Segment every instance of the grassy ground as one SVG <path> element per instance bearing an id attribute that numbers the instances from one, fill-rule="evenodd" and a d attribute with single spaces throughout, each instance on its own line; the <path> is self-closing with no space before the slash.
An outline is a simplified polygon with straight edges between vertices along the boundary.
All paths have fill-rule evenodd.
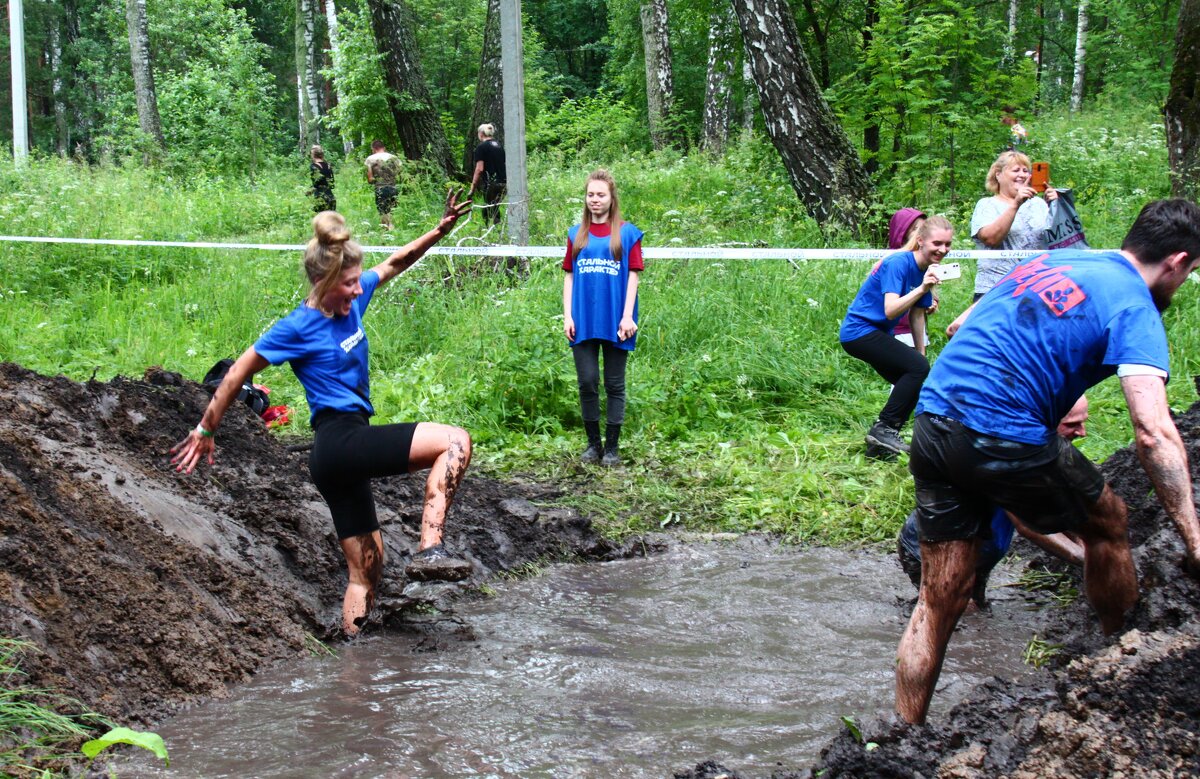
<path id="1" fill-rule="evenodd" d="M 883 464 L 864 458 L 862 436 L 886 398 L 887 384 L 841 351 L 836 336 L 839 321 L 868 268 L 867 261 L 658 261 L 643 274 L 639 345 L 629 364 L 630 412 L 623 441 L 628 467 L 615 471 L 585 470 L 573 463 L 582 445 L 573 367 L 561 331 L 561 272 L 555 259 L 534 260 L 528 278 L 518 281 L 477 260 L 430 258 L 378 295 L 370 316 L 373 398 L 381 420 L 426 419 L 462 424 L 478 441 L 476 465 L 499 474 L 519 473 L 561 483 L 571 502 L 607 518 L 612 533 L 673 525 L 712 530 L 771 530 L 796 540 L 864 544 L 892 537 L 913 501 L 904 463 Z M 0 252 L 0 359 L 79 379 L 137 374 L 155 363 L 199 379 L 217 358 L 236 355 L 302 298 L 299 256 L 276 252 L 7 245 Z M 0 214 L 8 234 L 303 243 L 309 236 L 305 168 L 273 171 L 253 182 L 218 178 L 183 182 L 139 169 L 85 168 L 44 160 L 25 173 L 0 173 Z M 670 153 L 611 161 L 625 215 L 647 232 L 646 246 L 766 245 L 773 246 L 867 245 L 824 234 L 803 213 L 765 143 L 748 141 L 719 161 Z M 1038 127 L 1058 184 L 1074 186 L 1088 238 L 1095 247 L 1114 247 L 1144 201 L 1167 194 L 1161 126 L 1148 116 L 1128 119 L 1120 131 L 1100 124 L 1103 118 L 1045 118 Z M 440 182 L 411 178 L 397 208 L 397 236 L 384 235 L 377 227 L 370 192 L 352 164 L 339 171 L 338 201 L 362 244 L 395 243 L 432 227 L 440 211 Z M 531 244 L 558 245 L 580 211 L 583 177 L 599 160 L 531 159 Z M 1165 319 L 1173 348 L 1172 404 L 1181 409 L 1195 400 L 1200 286 L 1188 284 Z M 1119 389 L 1112 380 L 1092 391 L 1091 437 L 1081 445 L 1096 460 L 1129 443 L 1130 431 Z M 303 394 L 289 370 L 269 369 L 258 378 L 301 420 L 283 435 L 307 434 Z M 970 301 L 970 274 L 945 288 L 943 308 L 934 320 L 934 355 L 945 342 L 941 328 Z M 955 245 L 965 248 L 972 200 L 920 205 L 949 214 L 958 226 Z M 454 241 L 490 240 L 476 218 L 457 231 Z M 179 420 L 181 435 L 195 420 Z"/>

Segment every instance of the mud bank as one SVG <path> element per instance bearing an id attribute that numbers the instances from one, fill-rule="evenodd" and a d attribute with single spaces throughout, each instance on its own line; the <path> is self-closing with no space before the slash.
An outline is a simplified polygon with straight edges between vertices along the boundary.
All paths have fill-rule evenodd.
<path id="1" fill-rule="evenodd" d="M 1200 777 L 1200 584 L 1181 571 L 1183 546 L 1174 527 L 1154 497 L 1151 485 L 1131 448 L 1112 455 L 1101 468 L 1110 484 L 1129 506 L 1129 532 L 1141 589 L 1140 601 L 1127 619 L 1127 631 L 1106 639 L 1082 595 L 1064 609 L 1041 637 L 1048 643 L 1062 646 L 1043 675 L 1031 682 L 1016 684 L 996 679 L 977 688 L 945 718 L 932 717 L 926 726 L 909 728 L 888 713 L 861 724 L 861 741 L 847 729 L 825 748 L 814 766 L 778 767 L 771 778 L 813 777 L 982 779 L 989 777 L 1036 779 L 1043 777 Z M 1200 485 L 1200 403 L 1175 421 L 1187 446 L 1193 482 Z M 731 760 L 710 760 L 675 776 L 679 779 L 751 779 Z M 1018 551 L 1034 567 L 1067 573 L 1082 592 L 1081 572 L 1022 541 Z M 880 701 L 880 710 L 890 710 L 892 700 Z"/>
<path id="2" fill-rule="evenodd" d="M 29 640 L 40 649 L 21 663 L 31 685 L 61 689 L 122 724 L 150 724 L 189 700 L 218 696 L 265 665 L 310 651 L 338 620 L 346 573 L 326 507 L 307 477 L 307 453 L 293 453 L 270 436 L 249 410 L 237 403 L 226 415 L 218 436 L 217 463 L 185 477 L 172 471 L 166 452 L 199 417 L 209 397 L 198 385 L 158 369 L 148 370 L 144 379 L 81 383 L 41 376 L 9 363 L 0 368 L 0 635 Z M 570 557 L 609 559 L 630 553 L 595 534 L 588 519 L 566 510 L 539 508 L 554 492 L 535 485 L 502 483 L 468 474 L 449 518 L 445 541 L 473 563 L 474 575 L 462 584 L 414 584 L 404 580 L 404 564 L 416 545 L 425 477 L 418 475 L 377 481 L 376 497 L 388 555 L 376 620 L 403 629 L 411 612 L 457 596 L 494 573 L 537 560 Z"/>

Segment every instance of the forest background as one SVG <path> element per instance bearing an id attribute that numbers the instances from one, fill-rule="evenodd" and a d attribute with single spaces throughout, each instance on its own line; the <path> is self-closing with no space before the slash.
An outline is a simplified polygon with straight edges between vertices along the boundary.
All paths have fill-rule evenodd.
<path id="1" fill-rule="evenodd" d="M 583 177 L 597 165 L 614 169 L 625 214 L 647 232 L 646 246 L 879 247 L 889 213 L 907 204 L 948 214 L 957 226 L 956 247 L 970 248 L 967 224 L 990 162 L 1011 140 L 1004 118 L 1018 118 L 1030 133 L 1022 149 L 1052 165 L 1054 183 L 1072 188 L 1092 246 L 1113 248 L 1147 199 L 1194 192 L 1196 3 L 1155 0 L 797 0 L 610 0 L 537 0 L 524 6 L 524 62 L 529 161 L 531 244 L 558 245 L 582 208 Z M 0 218 L 6 235 L 302 243 L 309 235 L 307 148 L 321 142 L 337 170 L 337 200 L 363 244 L 396 244 L 434 225 L 448 181 L 463 181 L 477 123 L 502 121 L 496 0 L 248 0 L 30 0 L 25 3 L 30 160 L 0 170 Z M 890 539 L 913 502 L 906 468 L 865 459 L 861 437 L 888 392 L 884 382 L 837 347 L 837 324 L 869 265 L 866 261 L 658 261 L 643 276 L 642 333 L 631 367 L 625 468 L 606 472 L 573 466 L 582 444 L 573 367 L 561 333 L 561 273 L 555 260 L 534 260 L 527 274 L 511 273 L 483 258 L 431 257 L 376 299 L 370 319 L 373 396 L 381 421 L 428 419 L 463 424 L 478 441 L 477 468 L 561 482 L 570 502 L 606 518 L 613 533 L 677 525 L 701 529 L 772 530 L 795 540 L 860 543 Z M 135 374 L 156 363 L 198 379 L 217 358 L 236 355 L 303 295 L 298 259 L 279 252 L 11 244 L 0 252 L 0 359 L 78 379 Z M 1194 402 L 1200 289 L 1188 284 L 1166 317 L 1173 350 L 1172 402 L 1179 408 Z M 380 232 L 361 162 L 373 137 L 406 157 L 396 236 Z M 1094 391 L 1088 455 L 1101 460 L 1131 437 L 1118 386 L 1110 382 Z M 283 435 L 306 434 L 304 395 L 288 370 L 268 370 L 260 378 L 296 420 Z M 942 326 L 970 301 L 968 278 L 944 291 L 944 320 L 934 319 L 934 355 L 945 342 Z M 463 245 L 506 242 L 472 217 L 445 242 Z M 0 140 L 12 142 L 9 92 L 0 100 Z"/>

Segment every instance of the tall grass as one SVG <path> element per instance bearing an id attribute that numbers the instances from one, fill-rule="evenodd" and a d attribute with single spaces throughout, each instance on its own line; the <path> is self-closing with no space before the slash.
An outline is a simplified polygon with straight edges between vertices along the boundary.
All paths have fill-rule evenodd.
<path id="1" fill-rule="evenodd" d="M 62 769 L 79 756 L 65 751 L 90 735 L 91 729 L 104 723 L 98 715 L 83 712 L 83 708 L 78 702 L 51 691 L 25 687 L 19 665 L 20 656 L 35 649 L 27 642 L 0 636 L 0 776 L 46 776 L 50 769 Z"/>
<path id="2" fill-rule="evenodd" d="M 642 280 L 640 342 L 629 364 L 630 407 L 622 444 L 628 467 L 610 472 L 576 466 L 582 442 L 573 365 L 561 331 L 561 273 L 557 259 L 534 260 L 528 278 L 517 280 L 477 260 L 431 257 L 377 295 L 367 321 L 372 348 L 372 393 L 381 421 L 424 419 L 461 423 L 477 438 L 477 467 L 555 481 L 569 501 L 606 518 L 613 533 L 679 525 L 693 528 L 773 531 L 795 539 L 861 544 L 891 537 L 914 501 L 905 466 L 865 459 L 861 438 L 887 397 L 888 385 L 863 364 L 844 355 L 837 342 L 838 324 L 870 263 L 688 260 L 650 262 Z M 155 363 L 197 379 L 219 357 L 235 355 L 301 299 L 300 257 L 270 252 L 15 246 L 0 256 L 0 359 L 78 378 L 139 373 Z M 531 158 L 531 242 L 558 246 L 581 210 L 586 171 L 605 162 L 616 175 L 624 214 L 647 232 L 646 246 L 770 245 L 811 246 L 850 242 L 824 233 L 803 213 L 767 145 L 751 138 L 719 160 L 666 152 L 604 161 L 547 155 Z M 5 180 L 0 207 L 10 233 L 304 242 L 309 235 L 304 169 L 271 171 L 252 185 L 230 180 L 171 181 L 139 169 L 86 169 L 47 160 L 29 175 Z M 1115 246 L 1145 200 L 1167 195 L 1162 139 L 1142 113 L 1131 112 L 1121 127 L 1046 117 L 1041 127 L 1058 183 L 1075 185 L 1083 220 L 1093 246 Z M 442 184 L 433 180 L 409 179 L 396 214 L 396 237 L 378 229 L 369 190 L 352 166 L 339 175 L 338 203 L 365 244 L 396 243 L 432 227 L 440 213 Z M 1172 404 L 1181 409 L 1195 400 L 1200 287 L 1189 283 L 1165 317 L 1173 349 Z M 1092 392 L 1091 437 L 1081 445 L 1098 460 L 1129 442 L 1130 430 L 1118 385 L 1110 380 Z M 933 355 L 944 345 L 943 326 L 970 302 L 968 274 L 944 288 L 942 311 L 933 318 Z M 271 368 L 258 378 L 302 420 L 307 417 L 302 391 L 288 370 Z M 957 222 L 956 245 L 967 249 L 971 202 L 919 204 L 952 215 Z M 450 241 L 495 241 L 472 219 Z M 74 206 L 65 213 L 57 202 L 64 191 L 74 193 Z M 1119 170 L 1103 160 L 1115 152 L 1123 157 Z M 284 434 L 307 433 L 302 421 Z M 180 434 L 196 420 L 179 420 Z"/>

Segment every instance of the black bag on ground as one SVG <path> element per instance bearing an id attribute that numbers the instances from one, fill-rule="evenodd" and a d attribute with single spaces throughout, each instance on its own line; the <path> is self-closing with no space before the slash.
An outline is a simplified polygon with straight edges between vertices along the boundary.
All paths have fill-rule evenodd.
<path id="1" fill-rule="evenodd" d="M 252 376 L 243 385 L 236 398 L 244 402 L 260 417 L 269 405 L 267 393 L 252 384 Z M 211 394 L 215 392 L 234 363 L 233 359 L 225 358 L 214 364 L 206 374 L 202 382 L 207 391 Z"/>

